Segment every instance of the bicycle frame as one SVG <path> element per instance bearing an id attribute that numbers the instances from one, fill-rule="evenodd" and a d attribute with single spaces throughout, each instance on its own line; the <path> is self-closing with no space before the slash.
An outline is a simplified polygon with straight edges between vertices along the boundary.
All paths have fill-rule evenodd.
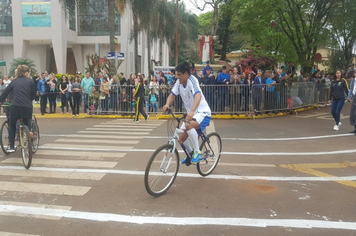
<path id="1" fill-rule="evenodd" d="M 192 157 L 190 153 L 188 153 L 186 148 L 179 136 L 179 134 L 183 134 L 186 133 L 186 130 L 183 130 L 179 128 L 181 120 L 182 122 L 184 118 L 184 116 L 181 118 L 176 117 L 173 113 L 170 114 L 177 120 L 178 124 L 173 135 L 173 137 L 168 143 L 173 145 L 173 149 L 172 151 L 173 153 L 176 149 L 177 144 L 176 146 L 177 141 L 178 141 L 184 152 L 187 156 L 188 157 L 191 159 Z M 209 141 L 201 130 L 197 130 L 198 135 L 198 139 L 200 138 L 208 144 L 209 148 L 212 152 L 213 155 L 215 155 L 213 150 L 210 145 L 210 141 Z M 206 154 L 201 156 L 200 160 L 206 160 L 207 158 Z M 169 167 L 169 162 L 168 165 Z"/>

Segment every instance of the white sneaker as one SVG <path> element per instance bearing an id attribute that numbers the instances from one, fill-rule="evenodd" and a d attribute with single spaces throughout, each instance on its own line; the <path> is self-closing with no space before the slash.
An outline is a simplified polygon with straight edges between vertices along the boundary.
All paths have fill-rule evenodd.
<path id="1" fill-rule="evenodd" d="M 342 124 L 343 123 L 339 122 L 338 126 L 339 128 Z"/>
<path id="2" fill-rule="evenodd" d="M 138 123 L 140 121 L 135 121 L 134 119 L 133 123 Z"/>
<path id="3" fill-rule="evenodd" d="M 5 151 L 7 151 L 7 153 L 14 153 L 15 151 L 15 149 L 13 148 L 9 148 Z"/>
<path id="4" fill-rule="evenodd" d="M 69 114 L 67 111 L 67 116 Z"/>
<path id="5" fill-rule="evenodd" d="M 75 115 L 72 115 L 73 118 Z"/>
<path id="6" fill-rule="evenodd" d="M 77 118 L 79 116 L 77 113 Z"/>
<path id="7" fill-rule="evenodd" d="M 144 120 L 147 122 L 149 118 L 150 115 L 147 115 L 147 118 Z"/>
<path id="8" fill-rule="evenodd" d="M 338 131 L 339 129 L 339 128 L 336 124 L 333 129 L 334 131 Z"/>

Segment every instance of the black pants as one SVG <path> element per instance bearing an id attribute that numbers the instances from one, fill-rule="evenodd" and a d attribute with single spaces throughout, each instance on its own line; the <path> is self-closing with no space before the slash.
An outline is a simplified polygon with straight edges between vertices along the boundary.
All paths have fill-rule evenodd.
<path id="1" fill-rule="evenodd" d="M 50 107 L 50 113 L 56 113 L 56 98 L 57 94 L 55 93 L 49 93 L 48 95 Z M 52 110 L 52 106 L 54 109 L 55 110 Z"/>
<path id="2" fill-rule="evenodd" d="M 45 113 L 47 104 L 47 94 L 46 96 L 45 94 L 40 97 L 41 98 L 40 103 L 40 109 L 42 114 Z"/>
<path id="3" fill-rule="evenodd" d="M 10 109 L 9 129 L 9 135 L 10 147 L 13 148 L 14 148 L 15 136 L 16 128 L 16 124 L 17 120 L 22 118 L 24 124 L 30 129 L 30 122 L 32 117 L 32 113 L 33 109 L 31 108 L 26 107 L 22 107 L 12 106 Z"/>
<path id="4" fill-rule="evenodd" d="M 135 121 L 138 121 L 140 112 L 144 117 L 146 119 L 147 119 L 147 115 L 144 110 L 143 108 L 144 102 L 144 98 L 137 97 L 136 106 L 136 110 Z"/>
<path id="5" fill-rule="evenodd" d="M 81 94 L 80 92 L 77 92 L 73 93 L 73 104 L 72 111 L 73 113 L 72 112 L 73 115 L 78 114 L 79 114 L 79 106 Z"/>

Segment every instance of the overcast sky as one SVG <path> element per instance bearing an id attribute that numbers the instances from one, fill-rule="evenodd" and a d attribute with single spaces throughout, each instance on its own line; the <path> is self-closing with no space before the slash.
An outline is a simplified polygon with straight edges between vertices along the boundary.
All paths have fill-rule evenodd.
<path id="1" fill-rule="evenodd" d="M 213 10 L 211 6 L 209 5 L 206 6 L 204 10 L 205 11 L 201 11 L 194 7 L 194 6 L 191 2 L 190 0 L 183 0 L 184 3 L 188 11 L 190 11 L 195 14 L 198 15 L 200 15 L 202 13 L 208 12 Z M 197 0 L 198 3 L 200 7 L 203 7 L 204 5 L 204 0 Z M 196 0 L 192 0 L 193 2 Z"/>

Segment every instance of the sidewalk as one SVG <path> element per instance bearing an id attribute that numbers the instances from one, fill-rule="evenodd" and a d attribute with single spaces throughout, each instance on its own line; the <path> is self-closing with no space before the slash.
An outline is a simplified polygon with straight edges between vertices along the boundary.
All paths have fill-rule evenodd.
<path id="1" fill-rule="evenodd" d="M 89 115 L 85 113 L 80 113 L 78 117 L 77 116 L 73 117 L 70 108 L 69 110 L 69 114 L 66 114 L 66 108 L 64 113 L 61 115 L 61 105 L 60 101 L 57 105 L 55 114 L 50 114 L 46 113 L 43 115 L 41 115 L 40 110 L 40 104 L 33 104 L 33 112 L 36 118 L 70 118 L 74 119 L 83 118 L 97 118 L 120 119 L 134 119 L 134 115 L 120 115 L 116 114 L 102 115 Z M 272 113 L 270 114 L 262 114 L 255 116 L 252 114 L 242 114 L 238 115 L 234 114 L 226 114 L 212 115 L 212 119 L 255 119 L 270 118 L 283 116 L 292 114 L 289 112 L 281 112 L 277 114 Z M 172 116 L 158 113 L 157 118 L 152 112 L 152 116 L 149 117 L 150 120 L 168 119 Z M 311 106 L 309 107 L 301 108 L 293 110 L 294 113 L 298 113 L 303 111 L 310 110 L 318 108 L 318 106 Z M 140 114 L 140 120 L 143 120 L 145 118 Z M 84 111 L 82 107 L 80 107 L 80 111 Z M 49 111 L 49 107 L 47 104 L 47 111 Z"/>

